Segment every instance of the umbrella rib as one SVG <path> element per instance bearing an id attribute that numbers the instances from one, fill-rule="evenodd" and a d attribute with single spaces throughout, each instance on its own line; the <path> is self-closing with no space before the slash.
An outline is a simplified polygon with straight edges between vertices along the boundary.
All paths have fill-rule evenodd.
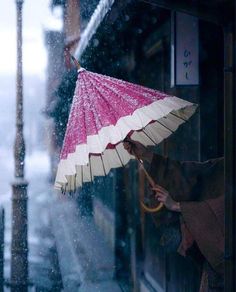
<path id="1" fill-rule="evenodd" d="M 106 174 L 104 162 L 102 158 L 102 153 L 100 156 L 102 163 L 104 174 L 105 177 L 106 175 Z"/>
<path id="2" fill-rule="evenodd" d="M 112 108 L 113 114 L 114 115 L 117 117 L 116 114 L 115 107 L 112 106 L 104 97 L 99 91 L 93 81 L 92 79 L 91 81 L 91 76 L 89 76 L 90 80 L 90 84 L 94 86 L 94 88 L 97 92 L 101 98 L 107 105 L 108 109 L 111 110 Z"/>
<path id="3" fill-rule="evenodd" d="M 65 194 L 67 192 L 67 188 L 68 184 L 67 182 L 65 185 Z"/>
<path id="4" fill-rule="evenodd" d="M 89 102 L 90 107 L 92 108 L 92 112 L 94 119 L 94 121 L 96 121 L 95 114 L 94 109 L 95 111 L 94 103 L 91 103 L 90 98 L 87 98 L 87 99 Z M 101 125 L 102 125 L 101 119 L 100 118 L 98 114 L 97 117 Z M 90 82 L 89 77 L 88 75 L 87 81 L 89 81 L 90 83 L 91 84 L 92 84 L 91 81 Z M 88 96 L 89 94 L 87 88 L 85 90 L 87 94 Z M 85 83 L 84 77 L 83 80 Z"/>
<path id="5" fill-rule="evenodd" d="M 89 155 L 89 162 L 90 172 L 91 182 L 92 180 L 92 175 L 91 162 L 91 157 Z"/>
<path id="6" fill-rule="evenodd" d="M 171 112 L 170 113 L 170 114 L 184 121 L 185 122 L 189 121 L 179 116 L 178 115 Z"/>
<path id="7" fill-rule="evenodd" d="M 121 96 L 114 90 L 111 88 L 105 83 L 103 83 L 103 87 L 107 89 L 105 90 L 109 90 L 113 93 L 121 100 Z M 98 79 L 94 78 L 98 81 L 100 80 Z M 112 107 L 112 109 L 116 109 L 114 108 Z M 104 100 L 104 97 L 103 98 Z"/>
<path id="8" fill-rule="evenodd" d="M 106 91 L 110 90 L 110 91 L 118 97 L 118 99 L 122 100 L 121 94 L 120 96 L 115 90 L 111 88 L 105 83 L 103 83 L 103 87 L 106 88 Z M 113 114 L 117 113 L 116 112 L 116 109 L 112 104 L 108 103 L 104 97 L 104 96 L 99 93 L 102 98 L 109 106 L 113 110 Z M 96 81 L 100 81 L 100 79 L 99 78 L 95 78 L 97 77 L 93 75 L 96 75 L 94 74 L 91 76 L 89 76 L 93 78 L 92 79 L 94 78 Z M 99 92 L 96 87 L 95 85 L 95 89 Z M 133 109 L 132 112 L 130 113 L 131 115 L 134 111 Z M 116 122 L 116 124 L 119 119 L 120 118 L 118 118 Z M 92 82 L 91 80 L 92 84 L 95 84 Z"/>
<path id="9" fill-rule="evenodd" d="M 148 135 L 144 129 L 142 130 L 145 135 L 156 145 L 158 144 Z"/>
<path id="10" fill-rule="evenodd" d="M 99 91 L 93 81 L 93 78 L 91 78 L 91 75 L 88 75 L 87 81 L 88 80 L 92 88 L 93 87 L 96 91 L 97 93 L 100 97 L 106 104 L 109 110 L 113 109 L 112 110 L 113 114 L 117 118 L 116 111 L 115 112 L 115 107 L 112 106 L 104 97 Z M 93 110 L 92 110 L 94 118 L 95 118 L 95 107 L 94 103 L 90 104 L 91 106 Z M 103 123 L 99 115 L 97 115 L 98 120 L 100 123 L 102 127 L 103 125 Z M 105 87 L 108 89 L 108 88 L 106 85 Z M 87 89 L 86 92 L 88 93 Z M 98 137 L 100 138 L 99 134 Z M 118 119 L 116 121 L 117 123 Z"/>
<path id="11" fill-rule="evenodd" d="M 115 146 L 115 150 L 120 161 L 122 166 L 124 166 L 123 162 L 122 161 L 119 153 L 117 149 L 116 148 Z"/>
<path id="12" fill-rule="evenodd" d="M 174 133 L 174 131 L 173 131 L 159 121 L 157 119 L 157 123 L 158 123 L 172 133 Z"/>
<path id="13" fill-rule="evenodd" d="M 107 101 L 101 94 L 98 90 L 96 86 L 94 84 L 89 75 L 88 76 L 87 80 L 88 80 L 92 88 L 93 86 L 94 88 L 97 92 L 100 97 L 104 100 L 107 105 L 108 109 L 110 109 L 110 105 Z M 94 115 L 94 120 L 96 120 L 95 118 L 95 114 L 96 112 L 94 103 L 91 103 L 90 101 L 90 104 L 92 109 L 93 117 Z M 103 125 L 103 123 L 100 117 L 100 115 L 96 115 L 99 122 L 102 127 Z M 114 112 L 115 108 L 112 108 L 113 112 L 114 115 Z M 97 135 L 99 139 L 100 141 L 100 137 L 101 136 Z M 87 88 L 86 90 L 87 94 L 88 94 Z"/>
<path id="14" fill-rule="evenodd" d="M 87 115 L 86 117 L 85 111 L 84 98 L 83 100 L 83 104 L 84 118 L 86 122 L 87 119 Z M 85 86 L 85 89 L 84 89 L 86 93 L 86 101 L 90 101 L 91 100 L 87 98 L 88 92 L 87 88 Z M 80 77 L 83 82 L 85 83 L 85 80 L 83 75 L 80 76 Z M 94 115 L 94 119 L 95 121 L 94 111 L 92 111 L 93 117 Z M 91 102 L 89 102 L 90 107 L 92 107 Z M 86 131 L 87 134 L 87 128 L 85 125 Z M 86 123 L 85 124 L 86 126 Z M 83 180 L 82 181 L 83 183 Z"/>
<path id="15" fill-rule="evenodd" d="M 83 184 L 83 166 L 81 164 L 81 181 Z"/>
<path id="16" fill-rule="evenodd" d="M 74 180 L 74 190 L 76 190 L 76 181 L 77 173 L 75 173 Z"/>
<path id="17" fill-rule="evenodd" d="M 140 88 L 148 94 L 150 94 L 150 97 L 149 97 L 152 101 L 153 97 L 153 95 L 157 96 L 157 93 L 163 96 L 166 96 L 166 94 L 161 92 L 160 91 L 145 87 L 139 84 L 136 84 L 122 80 L 118 79 L 117 81 L 116 79 L 109 77 L 111 76 L 105 76 L 107 81 L 113 84 L 113 85 L 118 83 L 121 88 L 126 89 L 127 85 L 127 84 L 131 86 L 130 90 L 137 94 L 140 94 Z M 101 81 L 97 73 L 93 74 L 93 78 L 98 81 Z M 103 76 L 104 78 L 104 75 Z"/>

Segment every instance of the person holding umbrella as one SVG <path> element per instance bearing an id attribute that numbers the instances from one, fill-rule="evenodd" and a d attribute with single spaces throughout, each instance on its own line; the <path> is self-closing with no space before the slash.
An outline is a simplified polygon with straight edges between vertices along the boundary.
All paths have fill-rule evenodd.
<path id="1" fill-rule="evenodd" d="M 160 91 L 86 70 L 73 58 L 79 71 L 61 153 L 54 185 L 55 189 L 63 193 L 74 192 L 85 183 L 92 181 L 99 176 L 105 176 L 113 169 L 125 166 L 132 159 L 138 160 L 149 182 L 152 186 L 160 203 L 158 207 L 149 208 L 141 201 L 142 207 L 151 212 L 159 211 L 163 204 L 170 210 L 181 213 L 182 242 L 179 248 L 180 254 L 185 254 L 195 242 L 209 264 L 220 275 L 223 270 L 223 250 L 224 242 L 223 213 L 222 209 L 223 201 L 223 160 L 220 159 L 203 163 L 173 161 L 151 153 L 142 145 L 149 146 L 156 146 L 173 133 L 196 112 L 198 105 L 194 103 Z M 148 160 L 151 164 L 151 171 L 150 176 L 143 166 L 142 159 Z M 123 143 L 125 139 L 134 139 L 127 142 Z M 141 144 L 131 142 L 134 140 L 139 141 Z"/>
<path id="2" fill-rule="evenodd" d="M 156 184 L 152 189 L 155 193 L 156 199 L 163 204 L 168 210 L 180 213 L 181 231 L 182 240 L 177 252 L 184 256 L 190 255 L 194 248 L 201 252 L 203 260 L 202 262 L 203 268 L 200 291 L 223 291 L 224 245 L 224 158 L 213 159 L 205 162 L 193 162 L 195 161 L 183 162 L 175 161 L 161 156 L 150 151 L 147 147 L 136 141 L 128 139 L 123 144 L 128 153 L 137 157 L 150 163 L 150 173 Z"/>

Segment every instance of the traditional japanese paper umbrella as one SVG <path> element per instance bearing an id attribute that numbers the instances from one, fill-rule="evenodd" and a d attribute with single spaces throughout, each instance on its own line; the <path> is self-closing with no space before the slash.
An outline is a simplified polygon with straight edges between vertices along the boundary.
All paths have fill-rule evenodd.
<path id="1" fill-rule="evenodd" d="M 127 164 L 129 160 L 135 158 L 126 151 L 123 146 L 123 140 L 128 136 L 135 140 L 140 142 L 146 146 L 151 145 L 156 145 L 175 131 L 179 126 L 190 118 L 196 109 L 197 105 L 174 96 L 168 95 L 162 92 L 103 75 L 88 71 L 81 67 L 78 71 L 78 77 L 68 122 L 55 182 L 55 188 L 64 191 L 73 191 L 85 182 L 90 182 L 97 176 L 104 176 L 108 174 L 111 169 L 121 167 Z M 145 170 L 150 183 L 154 183 Z"/>

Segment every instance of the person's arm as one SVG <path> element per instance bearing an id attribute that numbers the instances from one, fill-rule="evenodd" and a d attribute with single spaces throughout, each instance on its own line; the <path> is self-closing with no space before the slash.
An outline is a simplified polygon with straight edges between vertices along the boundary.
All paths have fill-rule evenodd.
<path id="1" fill-rule="evenodd" d="M 149 149 L 139 142 L 137 141 L 132 140 L 128 137 L 124 142 L 123 144 L 125 149 L 127 150 L 129 154 L 137 156 L 140 159 L 145 160 L 150 163 L 152 162 L 154 154 Z M 153 189 L 156 193 L 156 198 L 165 205 L 166 208 L 172 211 L 179 212 L 181 212 L 180 205 L 180 203 L 173 200 L 169 194 L 169 192 L 157 184 Z"/>

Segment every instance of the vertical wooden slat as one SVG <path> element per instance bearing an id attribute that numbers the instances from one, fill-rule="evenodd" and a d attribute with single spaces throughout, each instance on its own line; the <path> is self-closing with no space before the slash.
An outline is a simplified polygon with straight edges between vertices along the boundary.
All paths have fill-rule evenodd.
<path id="1" fill-rule="evenodd" d="M 225 233 L 226 237 L 225 242 L 225 291 L 235 291 L 236 287 L 235 276 L 235 256 L 236 242 L 235 238 L 236 232 L 235 224 L 236 216 L 236 175 L 236 153 L 235 149 L 236 133 L 235 134 L 236 129 L 235 125 L 236 121 L 235 92 L 235 72 L 234 65 L 235 61 L 234 57 L 235 53 L 235 42 L 233 30 L 231 26 L 227 26 L 224 30 L 224 52 L 225 56 L 224 61 L 224 90 L 225 112 L 225 127 L 224 131 L 225 139 L 225 154 L 224 152 L 225 160 Z"/>
<path id="2" fill-rule="evenodd" d="M 140 166 L 139 165 L 138 171 L 139 177 L 139 181 L 138 179 L 139 184 L 138 188 L 139 196 L 138 196 L 141 201 L 144 201 L 145 193 L 145 175 L 142 170 Z M 142 242 L 142 246 L 144 249 L 145 239 L 144 241 L 145 233 L 145 214 L 144 210 L 140 207 L 140 213 L 141 219 L 140 217 L 141 225 L 141 232 Z"/>

